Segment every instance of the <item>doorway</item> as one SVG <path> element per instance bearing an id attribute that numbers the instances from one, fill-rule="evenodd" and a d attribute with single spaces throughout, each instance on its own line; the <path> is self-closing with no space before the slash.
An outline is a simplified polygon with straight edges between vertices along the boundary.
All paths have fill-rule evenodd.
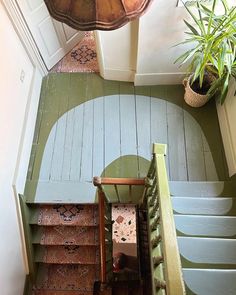
<path id="1" fill-rule="evenodd" d="M 50 72 L 56 73 L 77 72 L 85 72 L 98 73 L 99 69 L 97 57 L 95 37 L 93 31 L 89 31 L 87 32 L 83 32 L 83 38 L 75 46 L 72 50 L 68 53 L 52 68 Z"/>

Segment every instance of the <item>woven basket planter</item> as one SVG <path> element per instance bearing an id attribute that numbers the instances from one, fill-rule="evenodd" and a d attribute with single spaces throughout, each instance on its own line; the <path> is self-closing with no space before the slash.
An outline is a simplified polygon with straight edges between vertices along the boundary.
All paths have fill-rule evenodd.
<path id="1" fill-rule="evenodd" d="M 209 98 L 209 95 L 206 94 L 206 95 L 199 94 L 192 89 L 190 83 L 192 76 L 189 77 L 183 80 L 183 84 L 185 88 L 185 92 L 184 99 L 187 104 L 193 107 L 200 107 L 204 105 L 208 102 Z M 209 80 L 212 81 L 212 79 L 213 78 L 209 77 Z"/>

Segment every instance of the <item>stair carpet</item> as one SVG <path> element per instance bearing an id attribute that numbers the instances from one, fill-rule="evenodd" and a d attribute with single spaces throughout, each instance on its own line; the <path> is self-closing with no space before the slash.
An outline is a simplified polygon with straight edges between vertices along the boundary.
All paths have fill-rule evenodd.
<path id="1" fill-rule="evenodd" d="M 172 202 L 177 233 L 177 237 L 187 294 L 208 295 L 225 295 L 236 294 L 236 197 L 235 184 L 228 182 L 170 182 L 170 190 L 172 197 Z"/>
<path id="2" fill-rule="evenodd" d="M 32 209 L 33 214 L 30 223 L 33 229 L 33 240 L 35 257 L 35 261 L 38 265 L 37 278 L 33 289 L 32 295 L 93 295 L 94 282 L 99 280 L 100 266 L 99 241 L 98 222 L 98 206 L 93 204 L 88 205 L 68 204 L 52 204 L 50 205 L 42 205 Z"/>

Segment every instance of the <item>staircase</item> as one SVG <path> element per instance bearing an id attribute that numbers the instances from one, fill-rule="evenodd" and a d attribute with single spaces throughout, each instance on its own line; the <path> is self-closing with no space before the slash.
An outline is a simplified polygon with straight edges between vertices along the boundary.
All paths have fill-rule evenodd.
<path id="1" fill-rule="evenodd" d="M 69 204 L 39 205 L 34 204 L 30 209 L 30 224 L 32 235 L 34 258 L 34 262 L 37 266 L 37 275 L 35 284 L 33 287 L 33 295 L 92 295 L 95 281 L 99 281 L 100 265 L 99 243 L 98 220 L 98 206 L 94 204 L 87 205 Z"/>
<path id="2" fill-rule="evenodd" d="M 172 202 L 177 233 L 178 244 L 181 257 L 181 261 L 187 294 L 208 295 L 225 295 L 236 294 L 236 197 L 236 191 L 233 184 L 229 182 L 170 182 L 170 190 L 172 197 Z"/>

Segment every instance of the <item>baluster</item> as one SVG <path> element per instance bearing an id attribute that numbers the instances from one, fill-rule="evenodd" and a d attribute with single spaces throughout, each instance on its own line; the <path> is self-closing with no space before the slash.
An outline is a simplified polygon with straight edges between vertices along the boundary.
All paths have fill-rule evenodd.
<path id="1" fill-rule="evenodd" d="M 145 180 L 145 187 L 150 188 L 152 187 L 153 183 L 153 179 L 152 179 L 148 177 L 146 177 Z"/>
<path id="2" fill-rule="evenodd" d="M 150 224 L 151 231 L 152 231 L 156 230 L 160 220 L 160 216 L 158 212 L 156 215 L 157 216 L 155 216 L 153 221 L 151 225 Z"/>
<path id="3" fill-rule="evenodd" d="M 152 178 L 152 177 L 155 172 L 155 162 L 154 157 L 151 162 L 151 163 L 147 176 L 148 178 Z"/>
<path id="4" fill-rule="evenodd" d="M 115 184 L 114 186 L 117 197 L 118 201 L 119 204 L 120 202 L 120 198 L 117 185 Z"/>
<path id="5" fill-rule="evenodd" d="M 159 235 L 155 236 L 151 241 L 151 244 L 152 248 L 153 248 L 157 247 L 161 240 L 161 235 Z"/>
<path id="6" fill-rule="evenodd" d="M 129 201 L 132 202 L 132 185 L 129 185 Z"/>
<path id="7" fill-rule="evenodd" d="M 153 263 L 154 267 L 156 267 L 161 263 L 163 263 L 163 257 L 161 256 L 154 256 L 153 259 Z"/>
<path id="8" fill-rule="evenodd" d="M 150 211 L 150 217 L 153 218 L 158 210 L 159 206 L 159 202 L 157 198 L 156 198 L 153 206 L 151 210 Z"/>
<path id="9" fill-rule="evenodd" d="M 157 195 L 157 188 L 156 186 L 153 192 L 149 197 L 149 201 L 148 204 L 149 206 L 153 206 L 155 202 L 155 200 L 156 200 L 158 196 Z"/>
<path id="10" fill-rule="evenodd" d="M 156 289 L 166 289 L 166 282 L 164 280 L 160 280 L 155 278 L 154 281 L 154 282 Z"/>

